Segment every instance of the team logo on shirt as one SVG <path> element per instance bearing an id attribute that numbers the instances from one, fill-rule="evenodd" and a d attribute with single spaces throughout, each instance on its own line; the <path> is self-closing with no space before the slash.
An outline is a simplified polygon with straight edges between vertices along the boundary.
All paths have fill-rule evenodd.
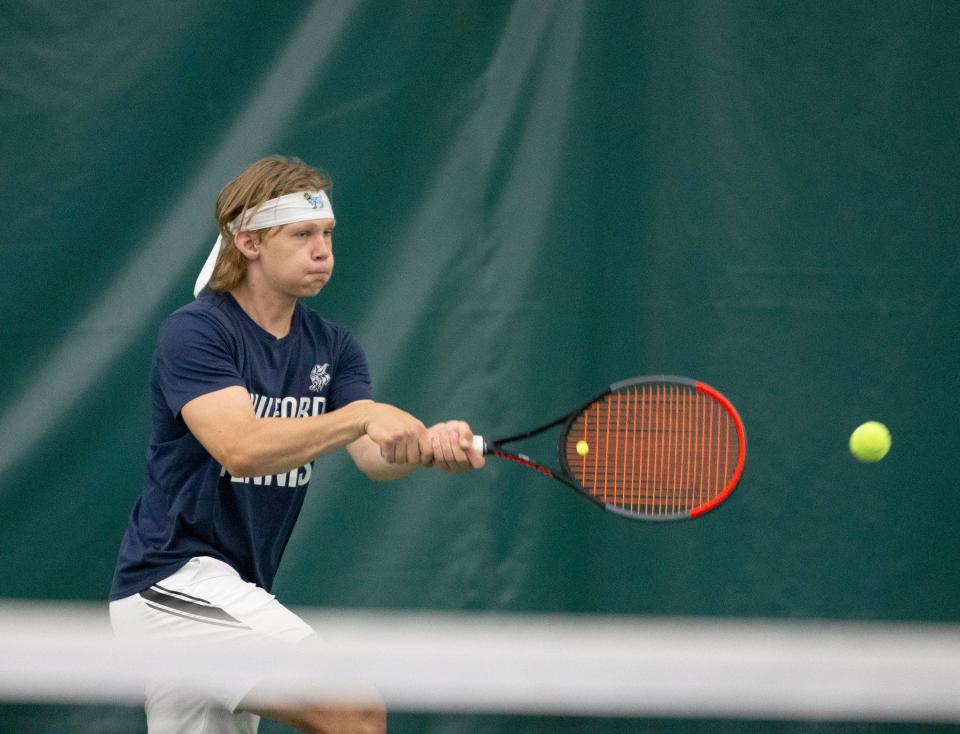
<path id="1" fill-rule="evenodd" d="M 315 365 L 310 374 L 310 384 L 309 389 L 314 392 L 319 392 L 330 382 L 331 376 L 328 372 L 329 363 L 321 365 Z"/>

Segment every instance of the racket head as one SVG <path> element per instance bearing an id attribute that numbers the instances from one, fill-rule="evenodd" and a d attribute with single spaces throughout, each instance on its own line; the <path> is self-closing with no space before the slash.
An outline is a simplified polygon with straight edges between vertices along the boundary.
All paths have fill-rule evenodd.
<path id="1" fill-rule="evenodd" d="M 571 486 L 607 510 L 635 519 L 650 520 L 679 520 L 697 517 L 719 506 L 733 491 L 742 476 L 746 455 L 746 436 L 742 420 L 730 401 L 710 385 L 684 377 L 661 375 L 622 380 L 571 415 L 564 426 L 559 445 L 559 462 Z"/>

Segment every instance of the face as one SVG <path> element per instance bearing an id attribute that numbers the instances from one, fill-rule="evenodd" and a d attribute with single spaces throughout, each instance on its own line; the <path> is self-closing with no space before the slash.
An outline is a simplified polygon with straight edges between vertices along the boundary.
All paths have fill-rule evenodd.
<path id="1" fill-rule="evenodd" d="M 328 218 L 286 224 L 273 232 L 262 232 L 256 268 L 261 280 L 271 289 L 295 298 L 316 296 L 332 275 L 334 263 L 332 236 L 336 221 Z"/>

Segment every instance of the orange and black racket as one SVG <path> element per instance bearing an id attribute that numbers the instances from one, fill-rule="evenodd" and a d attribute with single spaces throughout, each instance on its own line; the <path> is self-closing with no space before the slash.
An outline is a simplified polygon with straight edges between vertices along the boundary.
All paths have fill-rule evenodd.
<path id="1" fill-rule="evenodd" d="M 646 520 L 675 520 L 697 517 L 713 509 L 729 497 L 743 474 L 746 452 L 746 439 L 742 420 L 728 399 L 710 386 L 688 378 L 671 376 L 648 376 L 621 381 L 573 412 L 528 432 L 489 442 L 478 436 L 473 440 L 478 451 L 519 463 L 561 481 L 605 509 L 630 518 Z M 559 470 L 541 464 L 523 454 L 506 452 L 503 445 L 525 439 L 562 424 L 563 428 L 559 443 Z"/>

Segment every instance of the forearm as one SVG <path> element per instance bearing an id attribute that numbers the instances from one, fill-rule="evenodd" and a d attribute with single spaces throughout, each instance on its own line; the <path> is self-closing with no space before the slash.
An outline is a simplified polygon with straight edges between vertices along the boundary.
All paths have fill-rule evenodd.
<path id="1" fill-rule="evenodd" d="M 283 473 L 305 464 L 317 457 L 353 443 L 363 436 L 378 447 L 367 461 L 373 473 L 382 478 L 394 478 L 407 472 L 400 470 L 388 472 L 380 463 L 379 454 L 385 464 L 413 465 L 433 463 L 431 439 L 423 423 L 399 408 L 370 400 L 358 400 L 329 413 L 311 417 L 257 419 L 246 391 L 242 387 L 234 386 L 193 398 L 180 410 L 184 421 L 206 450 L 234 477 L 260 476 Z"/>
<path id="2" fill-rule="evenodd" d="M 298 418 L 264 418 L 251 421 L 241 435 L 234 436 L 230 443 L 231 449 L 223 465 L 232 476 L 261 476 L 286 472 L 311 461 L 318 456 L 332 452 L 355 441 L 364 434 L 366 417 L 364 406 L 368 401 L 358 401 L 337 410 L 317 416 Z"/>
<path id="3" fill-rule="evenodd" d="M 420 465 L 411 463 L 400 464 L 387 462 L 381 452 L 380 447 L 367 436 L 363 436 L 346 447 L 358 468 L 370 479 L 376 481 L 389 481 L 401 478 L 412 473 Z"/>

